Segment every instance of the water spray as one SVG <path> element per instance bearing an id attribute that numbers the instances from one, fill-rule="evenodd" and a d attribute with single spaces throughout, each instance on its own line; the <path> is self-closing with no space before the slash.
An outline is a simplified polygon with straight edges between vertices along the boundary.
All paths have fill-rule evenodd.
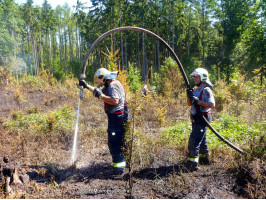
<path id="1" fill-rule="evenodd" d="M 78 127 L 79 115 L 80 103 L 83 98 L 83 86 L 79 86 L 77 83 L 77 87 L 80 89 L 80 93 L 78 105 L 77 116 L 76 120 L 75 131 L 73 145 L 72 149 L 71 162 L 74 167 L 76 163 L 76 155 L 77 143 L 78 131 Z M 83 74 L 79 77 L 82 79 L 86 78 L 85 77 L 85 75 Z"/>

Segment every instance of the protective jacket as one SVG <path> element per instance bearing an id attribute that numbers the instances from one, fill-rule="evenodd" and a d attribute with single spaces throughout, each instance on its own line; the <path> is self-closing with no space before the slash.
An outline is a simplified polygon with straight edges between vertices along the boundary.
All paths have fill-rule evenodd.
<path id="1" fill-rule="evenodd" d="M 190 135 L 188 146 L 189 152 L 189 160 L 193 162 L 198 162 L 200 154 L 204 156 L 204 155 L 208 154 L 209 151 L 207 142 L 206 135 L 207 126 L 203 120 L 199 115 L 203 114 L 208 121 L 210 122 L 211 119 L 210 108 L 200 107 L 200 112 L 202 113 L 197 113 L 197 111 L 195 105 L 192 105 L 190 110 L 191 114 L 192 126 L 192 131 Z M 215 103 L 215 101 L 211 89 L 205 85 L 203 87 L 194 89 L 193 94 L 194 95 L 204 102 Z"/>
<path id="2" fill-rule="evenodd" d="M 195 88 L 193 92 L 193 95 L 197 97 L 204 102 L 215 103 L 214 97 L 212 91 L 207 85 L 204 85 L 200 88 Z M 200 110 L 203 114 L 205 113 L 209 113 L 211 109 L 212 108 L 201 107 L 200 105 Z M 195 105 L 192 105 L 190 111 L 192 115 L 196 115 L 197 111 Z"/>
<path id="3" fill-rule="evenodd" d="M 118 105 L 112 105 L 105 103 L 104 104 L 104 108 L 106 113 L 108 117 L 108 144 L 109 148 L 113 161 L 113 166 L 116 168 L 125 168 L 126 164 L 125 157 L 123 154 L 122 150 L 125 131 L 125 125 L 128 119 L 128 108 L 126 102 L 126 94 L 124 88 L 120 82 L 118 80 L 114 79 L 109 85 L 107 88 L 105 86 L 102 90 L 105 95 L 110 97 L 119 99 L 119 101 Z"/>

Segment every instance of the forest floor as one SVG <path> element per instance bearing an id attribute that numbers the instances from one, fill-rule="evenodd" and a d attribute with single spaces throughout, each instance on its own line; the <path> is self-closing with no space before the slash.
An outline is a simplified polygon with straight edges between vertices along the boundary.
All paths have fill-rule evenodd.
<path id="1" fill-rule="evenodd" d="M 37 106 L 41 113 L 56 109 L 58 106 L 68 105 L 77 110 L 78 95 L 69 95 L 64 91 L 53 89 L 40 89 L 25 86 L 21 91 L 24 97 L 22 101 L 16 101 L 15 94 L 9 87 L 1 87 L 0 104 L 0 158 L 3 167 L 3 157 L 8 158 L 8 162 L 17 167 L 20 176 L 24 184 L 18 188 L 14 187 L 8 196 L 0 195 L 3 198 L 95 198 L 99 199 L 104 198 L 118 199 L 129 198 L 128 172 L 122 177 L 115 177 L 111 176 L 112 163 L 107 144 L 107 136 L 106 132 L 107 120 L 100 101 L 92 97 L 88 97 L 81 103 L 80 120 L 81 124 L 78 141 L 78 157 L 75 169 L 71 164 L 71 154 L 74 131 L 67 134 L 54 136 L 45 134 L 39 135 L 28 133 L 20 133 L 9 129 L 4 125 L 4 121 L 11 118 L 14 110 L 20 110 L 26 112 L 27 108 Z M 198 171 L 191 173 L 182 173 L 184 161 L 186 156 L 176 148 L 169 148 L 161 146 L 151 153 L 154 158 L 148 167 L 135 167 L 133 175 L 133 198 L 186 198 L 190 199 L 205 198 L 225 199 L 244 198 L 255 198 L 250 192 L 250 187 L 258 187 L 246 181 L 254 180 L 251 173 L 256 169 L 248 166 L 240 173 L 234 170 L 234 157 L 223 156 L 223 152 L 216 157 L 210 166 L 201 166 Z M 147 124 L 146 134 L 160 134 L 160 128 L 155 129 Z M 251 163 L 260 170 L 262 169 L 265 177 L 265 164 L 259 160 Z M 265 187 L 261 190 L 265 192 Z M 177 116 L 168 116 L 173 118 Z M 73 123 L 76 120 L 74 116 Z"/>

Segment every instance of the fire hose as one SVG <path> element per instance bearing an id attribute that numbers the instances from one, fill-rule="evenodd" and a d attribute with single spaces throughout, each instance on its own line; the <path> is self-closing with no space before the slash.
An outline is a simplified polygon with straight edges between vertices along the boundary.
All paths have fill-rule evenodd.
<path id="1" fill-rule="evenodd" d="M 191 87 L 189 81 L 182 65 L 179 59 L 172 48 L 160 37 L 154 33 L 146 29 L 138 27 L 134 27 L 128 26 L 126 27 L 121 27 L 110 30 L 107 32 L 106 32 L 99 37 L 95 41 L 91 46 L 88 51 L 85 57 L 85 60 L 83 64 L 82 72 L 81 76 L 84 77 L 86 72 L 86 65 L 87 65 L 90 53 L 91 53 L 98 43 L 106 37 L 113 33 L 121 31 L 130 30 L 142 32 L 152 36 L 153 37 L 161 42 L 168 50 L 172 55 L 174 59 L 177 63 L 185 82 L 187 86 L 187 88 L 191 89 Z M 215 130 L 208 121 L 203 115 L 200 115 L 206 124 L 215 135 L 225 143 L 235 150 L 242 154 L 245 154 L 245 152 L 232 144 L 228 141 Z"/>

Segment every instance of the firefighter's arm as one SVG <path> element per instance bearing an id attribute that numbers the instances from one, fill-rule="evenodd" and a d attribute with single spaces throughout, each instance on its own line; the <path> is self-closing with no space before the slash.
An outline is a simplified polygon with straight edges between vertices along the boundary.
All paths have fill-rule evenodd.
<path id="1" fill-rule="evenodd" d="M 201 100 L 198 101 L 198 105 L 203 106 L 201 107 L 211 108 L 215 108 L 215 101 L 213 95 L 213 94 L 210 88 L 205 88 L 203 92 L 204 92 L 205 98 L 204 97 L 205 101 L 201 101 Z"/>
<path id="2" fill-rule="evenodd" d="M 203 106 L 201 107 L 211 108 L 215 108 L 215 103 L 204 102 L 200 100 L 198 101 L 198 105 Z"/>
<path id="3" fill-rule="evenodd" d="M 118 105 L 119 101 L 119 99 L 117 98 L 113 98 L 109 96 L 107 96 L 103 94 L 100 98 L 106 103 L 112 105 Z"/>
<path id="4" fill-rule="evenodd" d="M 191 97 L 191 98 L 187 100 L 189 106 L 191 106 L 191 104 L 197 105 L 208 108 L 215 108 L 215 103 L 208 102 L 204 102 L 204 101 L 198 99 L 198 97 L 194 96 Z"/>
<path id="5" fill-rule="evenodd" d="M 95 88 L 95 87 L 88 85 L 87 89 L 92 92 L 94 92 Z"/>
<path id="6" fill-rule="evenodd" d="M 118 105 L 119 101 L 119 99 L 118 98 L 114 98 L 106 95 L 102 93 L 101 89 L 97 88 L 94 88 L 93 93 L 94 96 L 100 98 L 98 99 L 102 99 L 105 103 L 112 105 Z"/>

